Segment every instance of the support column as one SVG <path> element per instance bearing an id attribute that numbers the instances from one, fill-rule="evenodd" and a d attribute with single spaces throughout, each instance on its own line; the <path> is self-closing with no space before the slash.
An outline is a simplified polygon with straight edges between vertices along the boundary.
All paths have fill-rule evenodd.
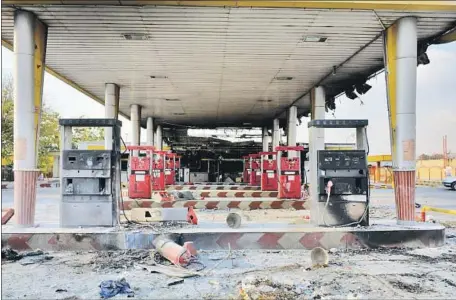
<path id="1" fill-rule="evenodd" d="M 147 135 L 147 145 L 153 146 L 154 144 L 154 132 L 153 123 L 153 119 L 152 117 L 148 117 L 147 120 L 147 125 L 146 129 Z"/>
<path id="2" fill-rule="evenodd" d="M 311 209 L 311 221 L 317 225 L 319 222 L 320 214 L 318 204 L 318 185 L 317 162 L 317 156 L 318 150 L 325 150 L 325 133 L 324 128 L 319 128 L 311 127 L 309 130 L 309 181 L 310 185 Z M 311 90 L 311 120 L 318 120 L 325 119 L 325 92 L 323 87 L 317 87 Z"/>
<path id="3" fill-rule="evenodd" d="M 396 215 L 398 224 L 413 224 L 415 219 L 415 180 L 416 158 L 416 96 L 417 52 L 417 22 L 415 17 L 407 17 L 399 20 L 386 31 L 384 42 L 387 85 L 387 93 L 390 128 L 390 133 L 396 208 Z"/>
<path id="4" fill-rule="evenodd" d="M 265 152 L 269 151 L 269 138 L 268 131 L 267 127 L 263 127 L 262 132 L 262 151 Z"/>
<path id="5" fill-rule="evenodd" d="M 131 105 L 131 119 L 130 117 L 131 125 L 131 145 L 134 146 L 139 146 L 140 144 L 140 138 L 141 128 L 140 124 L 141 116 L 141 106 L 137 105 L 138 104 L 135 104 Z M 133 154 L 136 155 L 138 154 L 137 151 L 134 151 Z"/>
<path id="6" fill-rule="evenodd" d="M 120 90 L 119 86 L 113 83 L 107 83 L 105 86 L 105 118 L 113 119 L 112 118 L 118 119 L 119 101 Z M 113 135 L 112 128 L 108 127 L 104 128 L 105 138 L 105 150 L 112 150 Z"/>
<path id="7" fill-rule="evenodd" d="M 297 108 L 296 106 L 292 106 L 289 108 L 288 115 L 287 138 L 287 142 L 288 146 L 296 146 L 297 123 Z M 291 158 L 291 157 L 295 157 L 296 155 L 295 151 L 289 151 L 288 153 L 288 157 Z"/>
<path id="8" fill-rule="evenodd" d="M 156 131 L 156 141 L 155 148 L 159 150 L 162 150 L 163 143 L 162 140 L 162 126 L 160 125 L 158 125 Z"/>
<path id="9" fill-rule="evenodd" d="M 40 21 L 32 12 L 17 10 L 14 17 L 14 67 L 13 71 L 14 87 L 14 184 L 14 198 L 15 220 L 16 225 L 22 227 L 29 227 L 34 225 L 36 193 L 36 182 L 39 172 L 37 168 L 39 140 L 39 134 L 41 115 L 45 60 L 47 37 L 47 26 Z"/>
<path id="10" fill-rule="evenodd" d="M 272 151 L 275 151 L 276 147 L 280 145 L 280 132 L 279 119 L 275 119 L 273 120 L 272 137 Z"/>

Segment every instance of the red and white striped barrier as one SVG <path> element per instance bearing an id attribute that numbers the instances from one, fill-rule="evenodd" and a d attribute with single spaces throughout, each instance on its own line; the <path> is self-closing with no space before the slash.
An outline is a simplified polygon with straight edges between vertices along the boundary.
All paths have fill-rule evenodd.
<path id="1" fill-rule="evenodd" d="M 237 201 L 229 200 L 211 201 L 203 200 L 171 201 L 161 202 L 149 200 L 141 200 L 129 199 L 123 201 L 123 210 L 129 210 L 140 207 L 143 208 L 173 208 L 192 207 L 195 209 L 216 209 L 220 210 L 231 209 L 249 210 L 272 209 L 284 209 L 305 210 L 305 200 L 265 200 L 259 201 L 243 200 Z"/>
<path id="2" fill-rule="evenodd" d="M 167 187 L 168 192 L 169 191 L 174 190 L 224 190 L 228 191 L 229 190 L 233 190 L 254 191 L 261 190 L 261 186 L 233 186 L 227 185 L 219 186 L 213 185 L 215 186 L 207 185 L 172 185 Z"/>
<path id="3" fill-rule="evenodd" d="M 222 191 L 224 192 L 218 191 L 202 191 L 200 192 L 193 192 L 193 195 L 197 198 L 201 197 L 202 198 L 260 198 L 277 197 L 278 193 L 279 192 L 273 192 L 251 191 Z"/>

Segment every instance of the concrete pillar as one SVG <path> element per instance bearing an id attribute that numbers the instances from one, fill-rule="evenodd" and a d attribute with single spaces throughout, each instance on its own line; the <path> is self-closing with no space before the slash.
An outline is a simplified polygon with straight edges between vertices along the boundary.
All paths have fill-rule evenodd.
<path id="1" fill-rule="evenodd" d="M 131 145 L 140 145 L 140 137 L 141 129 L 140 125 L 141 115 L 141 106 L 137 105 L 138 104 L 134 104 L 132 105 L 131 106 L 131 119 L 130 117 L 131 125 L 131 135 L 132 133 L 131 140 Z"/>
<path id="2" fill-rule="evenodd" d="M 131 123 L 131 145 L 134 146 L 139 146 L 140 144 L 140 138 L 141 128 L 140 124 L 141 116 L 141 106 L 136 104 L 132 104 L 134 105 L 131 105 L 131 115 L 130 119 Z M 138 155 L 138 151 L 133 151 L 133 155 L 136 156 Z"/>
<path id="3" fill-rule="evenodd" d="M 107 83 L 105 86 L 105 118 L 113 118 L 118 119 L 119 101 L 120 90 L 119 86 L 113 83 Z M 105 136 L 105 150 L 112 150 L 112 142 L 113 135 L 112 128 L 106 127 L 108 128 L 104 128 Z"/>
<path id="4" fill-rule="evenodd" d="M 287 145 L 290 146 L 296 146 L 297 125 L 297 108 L 296 106 L 292 106 L 289 108 L 288 115 L 287 138 Z M 295 151 L 289 151 L 288 153 L 288 157 L 291 158 L 291 157 L 295 157 L 296 155 Z"/>
<path id="5" fill-rule="evenodd" d="M 325 150 L 325 133 L 324 128 L 319 128 L 311 127 L 309 130 L 309 172 L 310 194 L 311 202 L 310 206 L 311 210 L 311 219 L 313 223 L 317 224 L 320 217 L 320 214 L 318 206 L 318 185 L 317 162 L 317 156 L 318 150 Z M 316 87 L 311 92 L 311 120 L 318 120 L 325 119 L 325 92 L 323 87 Z"/>
<path id="6" fill-rule="evenodd" d="M 154 132 L 153 123 L 153 119 L 152 117 L 148 117 L 147 120 L 146 133 L 147 131 L 147 137 L 146 142 L 147 140 L 147 145 L 153 146 L 154 144 Z"/>
<path id="7" fill-rule="evenodd" d="M 156 131 L 156 141 L 155 148 L 158 150 L 162 150 L 163 143 L 162 138 L 162 126 L 160 125 L 158 125 Z"/>
<path id="8" fill-rule="evenodd" d="M 275 148 L 280 145 L 280 132 L 279 119 L 275 119 L 273 120 L 272 137 L 272 151 L 275 151 Z"/>
<path id="9" fill-rule="evenodd" d="M 262 130 L 262 151 L 265 152 L 269 151 L 269 138 L 268 131 L 267 127 L 263 127 Z"/>
<path id="10" fill-rule="evenodd" d="M 15 224 L 21 227 L 29 227 L 34 225 L 36 190 L 36 182 L 39 171 L 37 167 L 40 123 L 41 119 L 42 97 L 47 36 L 47 28 L 32 12 L 17 10 L 14 17 L 14 64 L 13 68 L 14 90 L 14 167 L 15 181 L 14 196 Z"/>
<path id="11" fill-rule="evenodd" d="M 386 31 L 384 43 L 385 49 L 388 105 L 390 126 L 390 133 L 392 152 L 394 184 L 397 220 L 398 224 L 413 224 L 415 219 L 415 179 L 416 157 L 416 97 L 417 51 L 417 20 L 413 16 L 400 19 Z"/>

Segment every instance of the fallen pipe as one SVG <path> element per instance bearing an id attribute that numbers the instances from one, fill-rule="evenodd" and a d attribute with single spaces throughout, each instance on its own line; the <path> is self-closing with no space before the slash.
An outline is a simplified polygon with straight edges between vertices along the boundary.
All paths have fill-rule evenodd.
<path id="1" fill-rule="evenodd" d="M 153 242 L 153 244 L 159 254 L 161 255 L 177 266 L 187 266 L 190 262 L 192 255 L 188 249 L 181 246 L 176 243 L 167 237 L 162 236 L 157 238 Z"/>

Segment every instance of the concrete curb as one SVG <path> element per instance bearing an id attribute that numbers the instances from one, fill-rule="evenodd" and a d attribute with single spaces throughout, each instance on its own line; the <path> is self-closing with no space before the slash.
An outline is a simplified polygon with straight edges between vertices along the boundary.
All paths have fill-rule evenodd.
<path id="1" fill-rule="evenodd" d="M 42 182 L 37 182 L 37 188 L 56 188 L 60 187 L 60 181 L 40 181 Z M 14 189 L 14 182 L 2 182 L 1 185 L 1 189 Z"/>
<path id="2" fill-rule="evenodd" d="M 383 247 L 388 248 L 417 248 L 442 246 L 445 241 L 445 227 L 436 225 L 412 228 L 393 228 L 389 229 L 341 228 L 330 229 L 326 228 L 305 228 L 301 230 L 294 230 L 287 229 L 277 230 L 264 228 L 259 231 L 221 229 L 208 231 L 202 230 L 178 230 L 169 233 L 181 244 L 185 242 L 192 241 L 198 249 L 211 250 L 244 249 L 313 249 L 314 247 L 348 249 L 373 248 Z M 8 246 L 17 250 L 26 250 L 39 249 L 47 251 L 104 250 L 139 249 L 152 249 L 154 240 L 158 235 L 157 233 L 132 231 L 122 232 L 84 232 L 75 230 L 58 233 L 2 233 L 2 246 Z"/>

